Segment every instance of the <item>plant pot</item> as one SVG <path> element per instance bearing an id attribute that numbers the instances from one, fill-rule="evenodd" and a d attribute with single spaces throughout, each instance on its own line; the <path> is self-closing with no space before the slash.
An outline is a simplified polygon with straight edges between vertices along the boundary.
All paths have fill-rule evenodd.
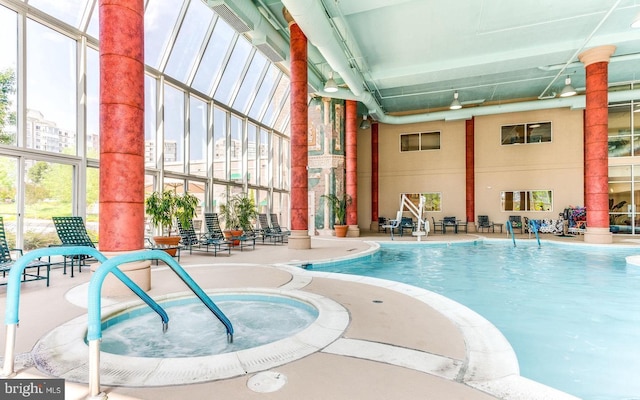
<path id="1" fill-rule="evenodd" d="M 161 246 L 174 247 L 169 249 L 162 249 L 167 253 L 173 257 L 175 257 L 177 250 L 178 245 L 181 239 L 181 236 L 154 236 L 153 239 L 157 245 Z"/>
<path id="2" fill-rule="evenodd" d="M 243 230 L 226 230 L 223 232 L 226 240 L 231 240 L 238 237 L 242 235 L 243 234 Z M 237 246 L 241 243 L 239 239 L 234 239 L 236 240 L 233 240 L 233 246 Z"/>
<path id="3" fill-rule="evenodd" d="M 348 229 L 348 225 L 334 225 L 335 235 L 337 237 L 346 237 Z"/>

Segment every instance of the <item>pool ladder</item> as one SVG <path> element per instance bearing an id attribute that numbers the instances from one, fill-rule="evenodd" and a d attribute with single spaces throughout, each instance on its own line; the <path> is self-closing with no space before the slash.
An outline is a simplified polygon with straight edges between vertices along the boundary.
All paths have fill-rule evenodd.
<path id="1" fill-rule="evenodd" d="M 536 223 L 530 220 L 528 223 L 528 228 L 530 233 L 532 232 L 534 233 L 537 240 L 538 246 L 541 247 L 541 243 L 540 241 L 538 227 Z M 507 234 L 510 234 L 514 245 L 514 247 L 516 247 L 516 243 L 515 236 L 511 220 L 507 220 L 505 224 L 506 228 Z"/>
<path id="2" fill-rule="evenodd" d="M 16 261 L 8 278 L 5 315 L 6 337 L 4 362 L 1 377 L 6 379 L 15 375 L 14 364 L 16 329 L 19 319 L 19 302 L 22 274 L 28 263 L 41 257 L 88 255 L 98 260 L 101 264 L 93 274 L 89 283 L 88 310 L 88 328 L 87 339 L 89 343 L 89 399 L 107 399 L 106 393 L 100 391 L 100 373 L 99 369 L 100 341 L 102 337 L 101 310 L 101 291 L 104 280 L 108 274 L 112 273 L 128 287 L 161 317 L 163 333 L 167 330 L 169 318 L 165 310 L 134 282 L 117 267 L 121 264 L 145 260 L 160 260 L 166 263 L 221 322 L 226 328 L 228 342 L 233 343 L 233 327 L 230 321 L 211 299 L 179 264 L 166 252 L 158 250 L 145 250 L 119 255 L 108 259 L 95 248 L 86 246 L 63 246 L 37 249 L 29 252 Z"/>

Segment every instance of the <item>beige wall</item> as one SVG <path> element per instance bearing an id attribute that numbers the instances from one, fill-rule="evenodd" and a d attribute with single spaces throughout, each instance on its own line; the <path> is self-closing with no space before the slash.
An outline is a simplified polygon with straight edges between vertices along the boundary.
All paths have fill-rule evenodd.
<path id="1" fill-rule="evenodd" d="M 583 110 L 556 109 L 475 117 L 475 214 L 485 214 L 495 221 L 505 221 L 509 215 L 520 215 L 538 219 L 545 218 L 556 218 L 565 207 L 583 205 Z M 394 218 L 399 206 L 400 192 L 442 192 L 442 212 L 427 213 L 437 220 L 445 216 L 454 216 L 465 219 L 465 121 L 433 122 L 402 125 L 379 124 L 379 216 Z M 358 218 L 360 229 L 369 229 L 371 222 L 371 130 L 358 130 Z M 505 212 L 501 210 L 500 195 L 502 191 L 517 191 L 522 190 L 553 190 L 553 210 L 546 212 Z M 502 146 L 500 142 L 500 126 L 504 125 L 552 121 L 552 141 L 548 143 Z M 400 133 L 441 131 L 441 150 L 399 153 Z"/>

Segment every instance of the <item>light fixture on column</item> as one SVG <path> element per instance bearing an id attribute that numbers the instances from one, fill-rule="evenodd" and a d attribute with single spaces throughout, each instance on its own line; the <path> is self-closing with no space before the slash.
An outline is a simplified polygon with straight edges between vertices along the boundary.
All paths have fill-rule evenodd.
<path id="1" fill-rule="evenodd" d="M 449 108 L 452 110 L 462 109 L 461 108 L 463 107 L 458 99 L 458 93 L 456 90 L 454 93 L 454 98 Z"/>
<path id="2" fill-rule="evenodd" d="M 575 89 L 571 84 L 571 79 L 568 75 L 565 81 L 565 86 L 560 93 L 559 97 L 569 97 L 574 95 L 577 93 Z"/>
<path id="3" fill-rule="evenodd" d="M 369 121 L 368 120 L 367 114 L 363 114 L 363 119 L 359 126 L 360 129 L 369 129 L 371 125 Z"/>
<path id="4" fill-rule="evenodd" d="M 338 87 L 333 77 L 333 72 L 332 70 L 330 77 L 325 84 L 324 89 L 324 91 L 331 93 L 337 92 L 338 91 Z"/>

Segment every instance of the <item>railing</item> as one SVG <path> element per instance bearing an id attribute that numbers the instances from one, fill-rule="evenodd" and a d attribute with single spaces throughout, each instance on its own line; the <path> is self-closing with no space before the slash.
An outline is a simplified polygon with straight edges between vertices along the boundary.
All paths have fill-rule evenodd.
<path id="1" fill-rule="evenodd" d="M 515 236 L 513 228 L 512 223 L 510 220 L 507 220 L 505 224 L 506 230 L 508 235 L 510 232 L 514 246 L 515 248 L 516 246 Z"/>
<path id="2" fill-rule="evenodd" d="M 537 240 L 538 246 L 541 247 L 541 244 L 539 236 L 539 231 L 537 223 L 533 220 L 529 220 L 528 225 L 528 229 L 530 233 L 533 232 Z"/>
<path id="3" fill-rule="evenodd" d="M 166 252 L 158 250 L 145 250 L 120 255 L 107 259 L 104 255 L 94 248 L 83 246 L 63 246 L 32 250 L 16 261 L 8 278 L 5 322 L 7 326 L 4 364 L 2 376 L 6 378 L 14 375 L 14 361 L 16 330 L 18 320 L 21 276 L 28 263 L 38 257 L 87 255 L 95 258 L 102 263 L 93 274 L 89 283 L 88 314 L 88 330 L 87 339 L 89 343 L 89 399 L 107 399 L 106 394 L 100 392 L 100 374 L 99 370 L 100 342 L 102 335 L 101 312 L 101 291 L 104 280 L 108 274 L 112 273 L 118 278 L 155 311 L 160 315 L 163 323 L 163 331 L 167 329 L 168 317 L 165 311 L 145 292 L 119 269 L 119 265 L 132 262 L 147 260 L 160 260 L 166 263 L 221 322 L 226 328 L 228 341 L 233 343 L 233 326 L 224 314 L 181 266 Z"/>
<path id="4" fill-rule="evenodd" d="M 21 276 L 24 270 L 31 261 L 44 257 L 59 256 L 66 256 L 87 255 L 92 257 L 101 262 L 107 261 L 107 258 L 95 248 L 87 246 L 57 246 L 54 247 L 38 249 L 28 252 L 17 260 L 14 264 L 8 277 L 7 288 L 5 317 L 6 333 L 5 352 L 4 363 L 2 373 L 2 377 L 9 377 L 14 375 L 14 361 L 16 330 L 19 320 L 19 304 L 21 285 Z M 165 332 L 168 325 L 168 315 L 152 298 L 125 274 L 116 267 L 112 272 L 119 279 L 156 312 L 160 315 L 163 325 L 163 330 Z"/>

